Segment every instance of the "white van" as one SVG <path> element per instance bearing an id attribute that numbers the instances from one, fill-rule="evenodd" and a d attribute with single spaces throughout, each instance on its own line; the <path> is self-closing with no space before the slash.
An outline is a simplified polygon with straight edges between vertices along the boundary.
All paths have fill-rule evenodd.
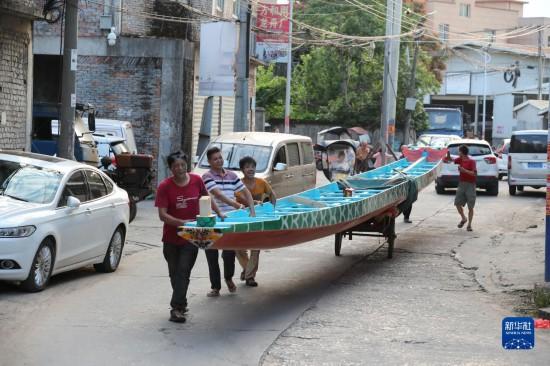
<path id="1" fill-rule="evenodd" d="M 124 139 L 131 153 L 136 154 L 138 153 L 137 146 L 132 126 L 130 122 L 126 121 L 115 120 L 107 119 L 102 119 L 96 118 L 95 121 L 96 127 L 94 132 L 102 135 L 107 136 L 120 137 Z"/>
<path id="2" fill-rule="evenodd" d="M 215 146 L 221 148 L 224 159 L 224 168 L 235 171 L 242 179 L 242 174 L 239 169 L 239 160 L 246 156 L 253 156 L 257 163 L 256 170 L 256 176 L 265 179 L 272 187 L 278 197 L 283 197 L 316 187 L 316 169 L 314 161 L 312 143 L 311 138 L 304 136 L 280 133 L 258 132 L 235 132 L 215 137 L 210 143 L 201 156 L 193 172 L 202 176 L 209 168 L 206 153 L 208 149 Z"/>
<path id="3" fill-rule="evenodd" d="M 91 132 L 107 137 L 119 137 L 123 139 L 132 154 L 138 154 L 137 147 L 131 123 L 127 121 L 114 120 L 108 119 L 100 119 L 96 118 L 95 121 L 96 126 L 94 131 Z M 52 120 L 52 135 L 58 135 L 58 120 Z M 87 132 L 88 130 L 87 121 L 83 118 L 84 127 Z M 90 135 L 91 140 L 93 140 Z"/>
<path id="4" fill-rule="evenodd" d="M 521 192 L 526 185 L 535 188 L 546 187 L 547 169 L 547 160 L 548 130 L 524 130 L 522 131 L 514 131 L 511 136 L 508 157 L 508 182 L 510 195 L 515 195 L 517 190 Z"/>

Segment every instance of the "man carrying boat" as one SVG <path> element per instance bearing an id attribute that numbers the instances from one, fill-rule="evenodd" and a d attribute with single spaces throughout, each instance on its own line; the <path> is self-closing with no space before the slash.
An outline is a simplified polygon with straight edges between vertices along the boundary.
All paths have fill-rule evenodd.
<path id="1" fill-rule="evenodd" d="M 222 212 L 225 212 L 244 208 L 244 206 L 236 201 L 235 194 L 241 191 L 250 210 L 250 216 L 255 216 L 254 204 L 251 194 L 238 177 L 236 173 L 223 168 L 224 160 L 221 151 L 218 147 L 211 147 L 206 153 L 208 162 L 210 166 L 210 170 L 203 174 L 202 178 L 207 190 L 213 197 Z M 210 297 L 218 297 L 221 289 L 221 275 L 218 260 L 218 249 L 206 249 L 206 254 L 209 270 L 209 275 L 211 283 L 211 291 L 206 294 Z M 224 266 L 224 278 L 229 291 L 233 293 L 237 289 L 232 279 L 235 271 L 235 250 L 223 250 L 222 255 Z"/>
<path id="2" fill-rule="evenodd" d="M 276 196 L 268 182 L 264 179 L 255 177 L 256 162 L 253 157 L 248 156 L 243 158 L 239 161 L 239 167 L 243 174 L 242 181 L 252 196 L 255 204 L 262 204 L 267 197 L 273 206 L 276 204 Z M 255 287 L 259 284 L 254 280 L 258 269 L 260 250 L 251 250 L 250 259 L 247 250 L 238 250 L 236 253 L 237 258 L 243 269 L 240 280 L 245 282 L 247 286 Z M 244 196 L 241 192 L 236 193 L 238 203 L 247 204 Z"/>
<path id="3" fill-rule="evenodd" d="M 458 225 L 458 228 L 462 228 L 468 222 L 467 231 L 472 231 L 472 223 L 476 198 L 476 179 L 477 173 L 476 162 L 468 156 L 469 151 L 467 145 L 461 145 L 459 148 L 459 158 L 454 159 L 454 163 L 458 165 L 459 175 L 459 183 L 455 198 L 455 205 L 461 217 L 461 220 Z M 467 203 L 468 209 L 468 217 L 467 219 L 464 213 L 464 207 Z M 446 160 L 448 162 L 453 161 L 448 150 Z"/>

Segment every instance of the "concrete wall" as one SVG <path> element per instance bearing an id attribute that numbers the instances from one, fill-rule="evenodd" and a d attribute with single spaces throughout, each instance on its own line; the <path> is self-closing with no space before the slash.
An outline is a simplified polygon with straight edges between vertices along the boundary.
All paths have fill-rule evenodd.
<path id="1" fill-rule="evenodd" d="M 21 17 L 12 13 L 6 13 L 0 6 L 0 149 L 30 149 L 32 98 L 32 20 L 26 17 Z M 29 8 L 22 6 L 21 11 Z"/>

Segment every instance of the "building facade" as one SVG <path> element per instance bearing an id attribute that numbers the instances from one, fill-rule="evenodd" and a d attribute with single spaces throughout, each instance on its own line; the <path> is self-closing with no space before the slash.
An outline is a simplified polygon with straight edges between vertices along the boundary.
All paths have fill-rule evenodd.
<path id="1" fill-rule="evenodd" d="M 493 46 L 488 48 L 480 44 L 471 43 L 453 47 L 455 52 L 451 53 L 447 61 L 447 67 L 442 85 L 439 93 L 430 97 L 429 104 L 456 105 L 463 107 L 465 118 L 465 128 L 475 130 L 480 138 L 483 130 L 483 96 L 486 100 L 485 139 L 497 144 L 505 138 L 509 138 L 512 132 L 523 127 L 518 122 L 514 113 L 514 108 L 528 100 L 539 99 L 539 84 L 544 99 L 548 94 L 548 76 L 550 76 L 550 51 L 546 57 L 542 73 L 538 72 L 540 56 L 536 53 L 516 46 L 504 47 Z M 487 52 L 487 62 L 485 65 L 485 56 Z"/>
<path id="2" fill-rule="evenodd" d="M 177 13 L 181 18 L 191 16 L 186 8 L 178 3 L 165 0 L 116 0 L 112 2 L 79 2 L 78 45 L 78 64 L 76 76 L 76 102 L 94 104 L 98 117 L 132 122 L 139 153 L 153 154 L 156 163 L 155 168 L 159 180 L 169 175 L 165 157 L 171 152 L 180 149 L 182 145 L 186 115 L 191 110 L 193 90 L 189 82 L 193 77 L 194 44 L 189 39 L 194 31 L 189 23 L 173 23 L 155 19 L 154 14 Z M 34 123 L 36 129 L 43 119 L 52 118 L 47 106 L 55 105 L 59 101 L 62 46 L 60 35 L 62 21 L 52 24 L 36 23 L 34 27 L 34 58 L 35 62 L 34 95 Z M 108 45 L 107 38 L 112 30 L 117 37 L 113 45 Z"/>
<path id="3" fill-rule="evenodd" d="M 32 92 L 33 64 L 32 49 L 33 45 L 32 28 L 33 21 L 42 17 L 41 8 L 32 0 L 2 0 L 0 4 L 0 149 L 15 149 L 19 150 L 30 149 L 32 122 Z"/>

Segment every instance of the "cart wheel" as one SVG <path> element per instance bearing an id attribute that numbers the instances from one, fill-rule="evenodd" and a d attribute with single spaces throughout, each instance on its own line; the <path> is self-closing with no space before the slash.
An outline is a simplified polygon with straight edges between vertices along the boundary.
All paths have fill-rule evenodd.
<path id="1" fill-rule="evenodd" d="M 341 247 L 343 234 L 339 233 L 335 234 L 335 243 L 334 248 L 335 256 L 340 256 L 341 251 Z"/>

